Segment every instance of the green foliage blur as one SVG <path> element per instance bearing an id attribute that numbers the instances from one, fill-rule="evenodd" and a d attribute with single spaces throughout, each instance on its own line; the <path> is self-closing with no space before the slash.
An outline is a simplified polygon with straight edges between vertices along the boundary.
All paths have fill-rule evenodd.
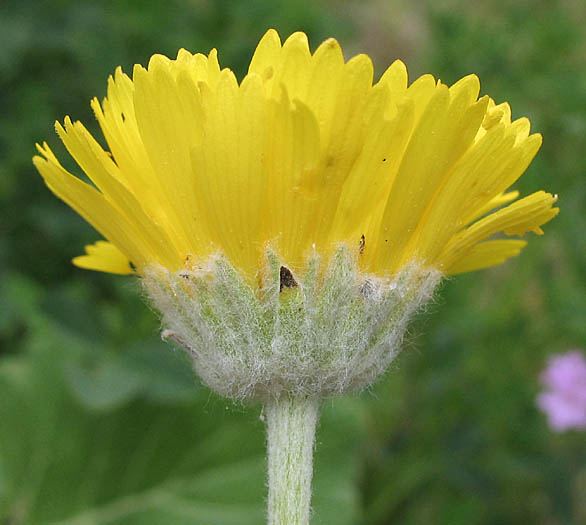
<path id="1" fill-rule="evenodd" d="M 159 340 L 157 317 L 142 301 L 134 279 L 79 270 L 69 260 L 100 236 L 47 190 L 31 163 L 35 142 L 47 141 L 62 160 L 67 158 L 53 130 L 53 122 L 69 114 L 99 135 L 88 100 L 105 95 L 106 79 L 119 64 L 129 73 L 134 62 L 145 64 L 155 51 L 174 57 L 179 47 L 205 52 L 217 46 L 221 63 L 242 75 L 256 43 L 267 27 L 275 27 L 283 37 L 298 29 L 307 32 L 313 47 L 330 35 L 338 38 L 348 56 L 364 51 L 373 57 L 378 75 L 397 57 L 405 60 L 413 77 L 428 71 L 450 84 L 471 71 L 480 75 L 483 93 L 511 103 L 515 117 L 526 115 L 544 138 L 544 147 L 517 187 L 524 195 L 542 188 L 559 194 L 561 211 L 542 237 L 534 236 L 522 255 L 504 266 L 452 279 L 444 284 L 436 302 L 415 321 L 404 352 L 382 382 L 370 391 L 326 403 L 318 431 L 313 523 L 348 525 L 421 524 L 586 524 L 586 433 L 553 434 L 535 405 L 539 374 L 550 354 L 586 347 L 586 6 L 582 0 L 386 1 L 251 1 L 213 0 L 26 1 L 0 2 L 0 524 L 151 524 L 244 525 L 264 522 L 264 433 L 260 407 L 235 406 L 214 396 L 196 381 L 184 356 Z"/>

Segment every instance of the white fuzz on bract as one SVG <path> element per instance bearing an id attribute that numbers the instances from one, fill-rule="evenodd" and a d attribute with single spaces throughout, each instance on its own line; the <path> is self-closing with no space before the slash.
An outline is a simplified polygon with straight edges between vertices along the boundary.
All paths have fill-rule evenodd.
<path id="1" fill-rule="evenodd" d="M 170 272 L 157 265 L 146 269 L 142 282 L 148 296 L 162 316 L 164 338 L 174 340 L 188 351 L 202 380 L 219 394 L 237 400 L 266 400 L 284 395 L 322 398 L 368 387 L 382 374 L 398 352 L 408 321 L 417 310 L 430 299 L 441 277 L 441 272 L 409 264 L 393 280 L 364 275 L 358 271 L 355 259 L 348 248 L 340 246 L 325 269 L 318 255 L 311 257 L 302 275 L 293 275 L 283 268 L 277 256 L 269 250 L 261 288 L 254 290 L 222 256 L 212 257 L 205 269 Z"/>

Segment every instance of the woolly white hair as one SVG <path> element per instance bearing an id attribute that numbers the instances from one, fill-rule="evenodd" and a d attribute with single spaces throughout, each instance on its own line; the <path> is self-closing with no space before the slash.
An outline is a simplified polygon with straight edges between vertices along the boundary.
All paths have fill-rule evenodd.
<path id="1" fill-rule="evenodd" d="M 391 280 L 361 274 L 350 250 L 341 245 L 325 267 L 318 256 L 311 257 L 304 271 L 294 276 L 269 250 L 260 288 L 251 288 L 223 256 L 211 257 L 205 269 L 185 270 L 173 273 L 159 266 L 148 267 L 142 280 L 145 291 L 157 310 L 162 314 L 163 338 L 175 341 L 188 351 L 202 380 L 221 395 L 237 400 L 266 400 L 284 395 L 322 398 L 368 387 L 382 374 L 398 352 L 408 321 L 417 310 L 430 299 L 441 277 L 441 272 L 411 264 Z"/>

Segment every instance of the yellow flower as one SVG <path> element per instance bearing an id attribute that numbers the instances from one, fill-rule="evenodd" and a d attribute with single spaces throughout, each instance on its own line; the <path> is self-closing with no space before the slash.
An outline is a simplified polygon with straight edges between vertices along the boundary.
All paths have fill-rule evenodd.
<path id="1" fill-rule="evenodd" d="M 116 273 L 142 272 L 152 262 L 173 271 L 197 265 L 219 251 L 253 283 L 269 247 L 292 270 L 302 267 L 310 251 L 330 256 L 342 242 L 357 251 L 362 271 L 380 276 L 393 275 L 410 261 L 449 275 L 495 265 L 518 253 L 525 244 L 521 239 L 491 238 L 498 233 L 516 236 L 535 230 L 557 214 L 556 196 L 540 191 L 519 200 L 517 191 L 506 192 L 526 169 L 542 143 L 540 134 L 531 134 L 527 118 L 512 121 L 510 107 L 479 95 L 479 80 L 471 74 L 449 87 L 427 74 L 408 84 L 405 64 L 395 61 L 374 85 L 372 61 L 364 54 L 345 62 L 338 42 L 329 38 L 311 55 L 305 33 L 294 33 L 282 46 L 278 34 L 270 29 L 260 41 L 244 79 L 239 83 L 230 69 L 220 69 L 215 49 L 207 56 L 180 50 L 175 61 L 155 54 L 147 67 L 135 66 L 131 80 L 119 67 L 109 80 L 107 98 L 91 102 L 110 151 L 105 151 L 80 122 L 57 123 L 57 131 L 66 147 L 93 184 L 87 184 L 64 169 L 45 142 L 33 160 L 51 190 L 93 225 L 109 242 L 99 241 L 73 262 L 84 268 Z"/>

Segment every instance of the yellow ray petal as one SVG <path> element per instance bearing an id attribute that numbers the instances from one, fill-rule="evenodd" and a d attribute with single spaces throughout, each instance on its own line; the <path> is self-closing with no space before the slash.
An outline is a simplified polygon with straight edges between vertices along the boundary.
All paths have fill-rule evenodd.
<path id="1" fill-rule="evenodd" d="M 165 254 L 156 254 L 151 252 L 141 239 L 140 235 L 100 193 L 89 185 L 81 181 L 62 168 L 47 145 L 45 143 L 43 147 L 38 146 L 39 151 L 43 156 L 34 156 L 33 162 L 43 177 L 49 189 L 71 207 L 106 238 L 119 247 L 126 257 L 138 267 L 143 267 L 146 263 L 154 261 L 177 268 L 177 265 L 166 259 Z"/>
<path id="2" fill-rule="evenodd" d="M 320 152 L 320 140 L 319 127 L 313 114 L 306 105 L 297 100 L 292 106 L 284 90 L 280 101 L 270 100 L 267 109 L 267 124 L 268 130 L 263 162 L 266 168 L 267 186 L 264 220 L 267 241 L 271 242 L 275 241 L 273 248 L 277 250 L 290 267 L 301 264 L 303 255 L 300 251 L 299 226 L 296 218 L 300 209 L 306 209 L 308 198 L 298 190 L 305 173 L 313 168 L 318 163 Z"/>
<path id="3" fill-rule="evenodd" d="M 437 86 L 435 78 L 431 74 L 426 74 L 416 79 L 408 88 L 405 95 L 410 98 L 414 102 L 415 114 L 415 123 L 418 124 L 431 99 L 437 91 Z M 386 114 L 387 118 L 392 117 L 392 108 L 391 110 L 391 114 Z"/>
<path id="4" fill-rule="evenodd" d="M 311 229 L 315 231 L 314 239 L 318 246 L 324 246 L 330 233 L 340 194 L 342 187 L 358 157 L 363 146 L 364 126 L 363 115 L 367 94 L 372 84 L 373 66 L 369 58 L 364 55 L 358 55 L 345 64 L 343 82 L 337 95 L 328 146 L 323 153 L 319 175 L 303 180 L 302 191 L 319 195 L 311 209 L 312 223 Z"/>
<path id="5" fill-rule="evenodd" d="M 368 240 L 368 249 L 364 252 L 370 259 L 378 242 L 377 237 L 382 213 L 413 126 L 414 110 L 412 101 L 407 100 L 400 106 L 393 120 L 380 119 L 368 127 L 363 147 L 359 157 L 353 166 L 347 179 L 344 184 L 336 212 L 335 220 L 331 230 L 331 242 L 359 239 L 363 233 Z M 381 105 L 386 102 L 381 99 Z"/>
<path id="6" fill-rule="evenodd" d="M 407 69 L 404 63 L 400 60 L 395 60 L 382 75 L 377 85 L 383 85 L 387 87 L 395 103 L 401 99 L 406 94 L 408 79 Z"/>
<path id="7" fill-rule="evenodd" d="M 484 100 L 474 104 L 478 89 L 478 80 L 473 76 L 469 76 L 454 86 L 450 92 L 446 86 L 439 84 L 411 138 L 395 180 L 382 222 L 381 226 L 388 243 L 381 247 L 380 262 L 394 271 L 409 258 L 416 249 L 418 234 L 417 230 L 448 170 L 472 142 L 482 119 L 488 101 Z"/>
<path id="8" fill-rule="evenodd" d="M 513 122 L 510 127 L 510 131 L 516 135 L 516 144 L 519 144 L 525 141 L 529 135 L 530 129 L 530 122 L 527 118 L 523 117 Z"/>
<path id="9" fill-rule="evenodd" d="M 137 266 L 156 261 L 170 268 L 183 266 L 187 258 L 203 259 L 220 251 L 253 283 L 267 244 L 293 269 L 303 264 L 310 250 L 327 259 L 340 241 L 360 248 L 361 269 L 384 276 L 395 273 L 415 258 L 429 266 L 460 269 L 478 266 L 482 254 L 494 262 L 498 256 L 489 256 L 490 246 L 503 257 L 519 244 L 477 244 L 497 231 L 518 235 L 528 228 L 540 232 L 539 226 L 557 213 L 545 197 L 530 197 L 488 216 L 484 215 L 518 197 L 515 192 L 504 193 L 526 169 L 541 144 L 541 135 L 530 135 L 530 123 L 525 117 L 512 122 L 510 106 L 485 97 L 477 100 L 480 84 L 475 74 L 465 77 L 450 87 L 425 74 L 409 85 L 406 66 L 396 60 L 373 86 L 372 62 L 363 54 L 346 62 L 338 42 L 327 39 L 312 56 L 305 33 L 293 33 L 283 44 L 273 29 L 262 37 L 241 85 L 229 69 L 221 70 L 215 49 L 207 56 L 180 49 L 175 60 L 154 54 L 147 69 L 135 65 L 132 80 L 118 68 L 108 82 L 108 94 L 101 104 L 95 98 L 91 103 L 110 150 L 106 152 L 81 124 L 67 120 L 57 129 L 70 153 L 97 188 L 87 185 L 66 172 L 45 146 L 35 161 L 50 187 L 89 220 Z M 87 266 L 107 268 L 93 248 L 80 261 Z"/>
<path id="10" fill-rule="evenodd" d="M 177 217 L 169 211 L 174 209 L 167 198 L 165 189 L 155 174 L 138 129 L 134 111 L 134 84 L 118 67 L 114 78 L 110 77 L 108 85 L 108 95 L 101 106 L 97 99 L 93 99 L 91 104 L 119 170 L 118 177 L 134 194 L 140 196 L 140 202 L 146 213 L 167 232 L 180 252 L 185 252 L 189 249 L 182 240 L 184 236 L 180 233 L 183 229 L 177 223 Z"/>
<path id="11" fill-rule="evenodd" d="M 266 235 L 263 215 L 260 211 L 266 203 L 267 175 L 264 163 L 263 151 L 267 141 L 267 135 L 270 131 L 267 125 L 267 105 L 261 76 L 249 73 L 242 83 L 239 90 L 239 94 L 237 118 L 237 130 L 238 134 L 237 147 L 233 148 L 234 161 L 238 166 L 238 171 L 230 174 L 234 179 L 237 172 L 237 180 L 230 183 L 240 188 L 239 201 L 239 212 L 234 222 L 234 235 L 239 237 L 240 249 L 244 251 L 243 256 L 247 260 L 246 266 L 251 269 L 258 268 Z"/>
<path id="12" fill-rule="evenodd" d="M 131 80 L 118 67 L 114 78 L 110 77 L 108 83 L 108 95 L 101 106 L 96 97 L 92 100 L 91 105 L 117 165 L 120 167 L 120 177 L 127 187 L 134 189 L 143 188 L 144 193 L 153 184 L 147 178 L 150 171 L 150 164 L 146 171 L 140 160 L 146 158 L 146 152 L 139 135 L 134 114 L 134 109 L 132 100 L 134 88 Z"/>
<path id="13" fill-rule="evenodd" d="M 279 60 L 281 52 L 281 43 L 279 35 L 274 29 L 269 29 L 261 39 L 258 44 L 251 60 L 248 72 L 257 74 L 266 81 L 275 75 L 275 69 Z"/>
<path id="14" fill-rule="evenodd" d="M 441 180 L 429 181 L 430 173 L 434 173 L 433 168 L 435 162 L 436 142 L 442 133 L 445 122 L 445 114 L 449 105 L 448 87 L 438 86 L 425 111 L 411 137 L 392 187 L 381 224 L 382 231 L 381 236 L 389 241 L 380 247 L 378 265 L 386 267 L 392 271 L 401 258 L 406 244 L 416 228 L 420 218 L 435 189 Z"/>
<path id="15" fill-rule="evenodd" d="M 508 259 L 519 254 L 527 242 L 522 240 L 495 240 L 480 243 L 474 246 L 467 254 L 445 269 L 444 270 L 447 275 L 451 275 L 483 269 L 503 263 Z"/>
<path id="16" fill-rule="evenodd" d="M 130 262 L 126 256 L 113 244 L 105 241 L 98 241 L 94 244 L 85 246 L 86 255 L 77 256 L 72 260 L 73 264 L 81 268 L 117 274 L 129 274 L 134 273 L 131 267 Z"/>
<path id="17" fill-rule="evenodd" d="M 503 232 L 508 235 L 522 235 L 531 230 L 541 233 L 540 226 L 552 219 L 559 212 L 559 208 L 552 208 L 558 197 L 539 191 L 515 202 L 504 208 L 478 221 L 452 239 L 438 258 L 437 266 L 441 269 L 450 267 L 457 261 L 467 255 L 472 247 L 497 232 Z"/>
<path id="18" fill-rule="evenodd" d="M 462 104 L 466 107 L 470 106 L 478 97 L 480 89 L 480 82 L 477 76 L 473 74 L 471 74 L 462 78 L 448 88 L 453 99 L 459 100 L 458 104 Z"/>
<path id="19" fill-rule="evenodd" d="M 492 196 L 489 192 L 504 170 L 506 162 L 511 153 L 514 143 L 514 137 L 506 137 L 503 124 L 494 127 L 470 148 L 454 167 L 439 190 L 421 228 L 419 239 L 418 256 L 431 265 L 451 237 L 465 225 L 464 220 L 487 202 Z M 495 190 L 493 195 L 499 193 Z"/>
<path id="20" fill-rule="evenodd" d="M 135 227 L 137 234 L 149 249 L 153 253 L 165 254 L 164 259 L 169 261 L 173 259 L 181 260 L 185 257 L 177 252 L 177 248 L 164 230 L 159 227 L 145 212 L 137 198 L 121 183 L 120 170 L 80 122 L 74 124 L 66 117 L 64 129 L 58 122 L 56 126 L 59 135 L 69 152 L 78 164 L 124 219 Z"/>
<path id="21" fill-rule="evenodd" d="M 273 97 L 278 97 L 283 84 L 288 92 L 292 100 L 299 98 L 301 100 L 305 99 L 310 79 L 310 65 L 311 57 L 307 37 L 304 33 L 296 32 L 291 35 L 283 44 L 280 60 L 275 65 L 275 73 L 272 79 L 273 93 Z"/>
<path id="22" fill-rule="evenodd" d="M 187 75 L 196 86 L 200 82 L 205 82 L 213 86 L 219 73 L 219 65 L 217 62 L 217 53 L 213 49 L 209 57 L 199 53 L 193 55 L 182 48 L 178 53 L 177 60 L 170 63 L 169 70 L 176 82 L 181 75 Z"/>
<path id="23" fill-rule="evenodd" d="M 517 199 L 519 196 L 519 191 L 502 192 L 498 195 L 492 199 L 485 205 L 475 210 L 474 213 L 463 219 L 463 224 L 467 225 L 491 211 Z"/>
<path id="24" fill-rule="evenodd" d="M 321 141 L 323 149 L 328 145 L 339 92 L 344 74 L 344 58 L 338 42 L 333 39 L 328 39 L 317 48 L 311 60 L 311 69 L 307 97 L 303 100 L 315 115 L 320 127 Z M 294 99 L 294 94 L 290 92 L 290 97 Z"/>
<path id="25" fill-rule="evenodd" d="M 159 183 L 160 191 L 167 202 L 166 209 L 169 219 L 174 225 L 174 240 L 183 252 L 183 257 L 189 253 L 198 256 L 207 254 L 211 251 L 207 217 L 200 212 L 191 165 L 191 151 L 201 139 L 201 114 L 198 110 L 198 93 L 194 92 L 188 101 L 182 101 L 178 87 L 166 65 L 168 58 L 151 59 L 152 70 L 147 71 L 140 67 L 136 67 L 134 72 L 135 94 L 134 101 L 139 131 Z"/>
<path id="26" fill-rule="evenodd" d="M 439 192 L 427 217 L 420 236 L 418 252 L 421 258 L 432 264 L 449 239 L 453 235 L 468 222 L 470 217 L 479 217 L 492 199 L 501 193 L 518 179 L 525 170 L 537 152 L 541 143 L 541 135 L 532 135 L 518 144 L 517 137 L 518 130 L 511 130 L 511 125 L 498 124 L 494 126 L 463 155 L 450 174 Z"/>
<path id="27" fill-rule="evenodd" d="M 205 131 L 202 143 L 192 148 L 192 172 L 197 194 L 214 234 L 224 251 L 235 265 L 237 261 L 249 275 L 254 276 L 266 235 L 262 209 L 265 204 L 267 188 L 264 150 L 269 130 L 267 126 L 267 103 L 261 77 L 254 73 L 249 74 L 239 87 L 233 74 L 228 71 L 222 71 L 216 90 L 205 95 Z"/>

